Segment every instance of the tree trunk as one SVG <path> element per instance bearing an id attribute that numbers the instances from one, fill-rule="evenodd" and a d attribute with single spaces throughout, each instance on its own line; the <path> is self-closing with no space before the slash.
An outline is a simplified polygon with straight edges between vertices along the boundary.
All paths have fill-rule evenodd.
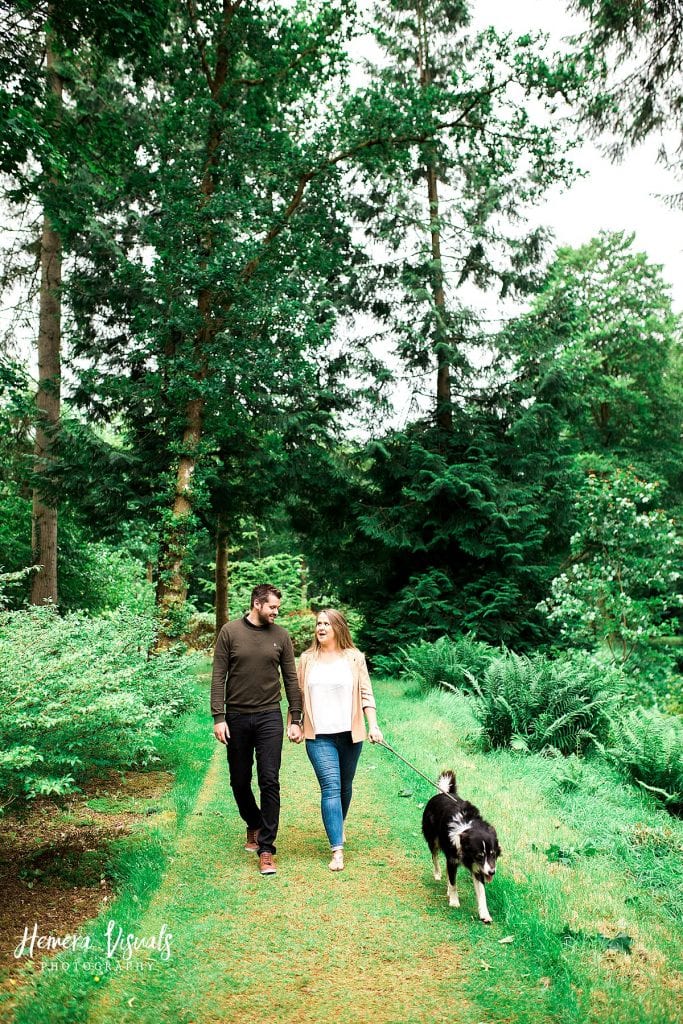
<path id="1" fill-rule="evenodd" d="M 60 416 L 61 270 L 61 245 L 59 236 L 51 224 L 48 214 L 44 213 L 40 255 L 41 268 L 38 343 L 38 387 L 36 403 L 38 413 L 34 451 L 35 459 L 34 467 L 37 475 L 49 471 Z M 44 498 L 39 487 L 33 487 L 32 540 L 33 563 L 39 567 L 33 578 L 30 602 L 35 605 L 58 604 L 57 565 L 57 507 Z M 48 30 L 46 47 L 48 84 L 55 104 L 57 122 L 62 101 L 62 81 L 55 69 L 55 63 Z"/>
<path id="2" fill-rule="evenodd" d="M 156 594 L 159 628 L 153 649 L 155 653 L 167 649 L 172 641 L 182 630 L 182 608 L 185 602 L 187 590 L 184 571 L 188 534 L 192 524 L 193 502 L 192 485 L 204 428 L 205 399 L 199 395 L 188 401 L 186 409 L 186 427 L 183 439 L 183 451 L 178 464 L 175 493 L 168 526 L 160 544 L 159 573 Z M 199 54 L 213 102 L 224 111 L 227 100 L 219 100 L 228 73 L 227 28 L 239 4 L 223 1 L 223 24 L 216 50 L 215 70 L 210 72 L 203 47 L 199 45 Z M 196 301 L 201 322 L 194 345 L 195 379 L 200 387 L 207 374 L 207 347 L 215 331 L 212 308 L 214 296 L 210 287 L 202 287 Z M 204 211 L 215 191 L 214 169 L 223 132 L 219 122 L 211 115 L 206 142 L 205 160 L 200 187 L 200 210 Z M 204 252 L 203 272 L 208 265 L 213 251 L 213 235 L 209 218 L 199 240 Z M 195 5 L 187 5 L 190 16 L 196 31 L 198 14 Z"/>
<path id="3" fill-rule="evenodd" d="M 302 558 L 301 561 L 300 573 L 301 587 L 301 599 L 300 604 L 302 609 L 308 608 L 308 568 L 304 558 Z"/>
<path id="4" fill-rule="evenodd" d="M 432 289 L 436 315 L 436 326 L 434 347 L 437 363 L 436 419 L 439 427 L 446 430 L 452 430 L 451 371 L 447 340 L 447 317 L 441 249 L 438 184 L 435 153 L 431 145 L 428 150 L 426 173 L 428 194 L 432 260 Z M 432 83 L 432 74 L 429 59 L 428 36 L 423 4 L 419 2 L 417 10 L 419 35 L 418 60 L 421 87 L 426 90 Z"/>
<path id="5" fill-rule="evenodd" d="M 215 598 L 215 619 L 216 637 L 222 627 L 229 620 L 229 585 L 228 572 L 229 552 L 228 545 L 229 537 L 225 514 L 220 512 L 217 520 L 216 541 Z"/>
<path id="6" fill-rule="evenodd" d="M 438 426 L 447 430 L 452 429 L 452 421 L 450 360 L 444 336 L 446 332 L 446 308 L 441 251 L 437 177 L 434 165 L 428 167 L 427 173 L 430 219 L 430 226 L 433 268 L 433 293 L 437 319 L 435 346 L 437 361 L 437 392 L 436 413 Z"/>
<path id="7" fill-rule="evenodd" d="M 176 487 L 171 512 L 171 521 L 162 539 L 160 547 L 158 580 L 156 590 L 156 601 L 159 619 L 159 629 L 154 646 L 155 653 L 166 650 L 182 631 L 182 609 L 186 599 L 187 589 L 184 573 L 184 567 L 187 545 L 187 537 L 192 521 L 192 485 L 197 459 L 196 452 L 202 437 L 204 400 L 198 397 L 188 403 L 187 416 L 188 422 L 183 438 L 183 453 L 179 460 L 176 478 Z"/>

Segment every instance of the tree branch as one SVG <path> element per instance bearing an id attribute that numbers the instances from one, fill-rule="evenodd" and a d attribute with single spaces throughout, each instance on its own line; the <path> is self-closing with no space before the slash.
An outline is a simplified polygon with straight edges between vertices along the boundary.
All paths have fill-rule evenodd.
<path id="1" fill-rule="evenodd" d="M 271 77 L 264 76 L 256 79 L 240 78 L 234 80 L 236 85 L 253 86 L 263 85 L 269 82 L 275 82 L 284 77 L 292 70 L 304 60 L 304 58 L 319 51 L 319 46 L 312 46 L 303 51 L 297 58 L 275 75 Z"/>
<path id="2" fill-rule="evenodd" d="M 195 39 L 200 58 L 203 71 L 212 94 L 214 89 L 214 80 L 208 62 L 206 55 L 206 43 L 201 35 L 197 26 L 198 16 L 194 0 L 186 0 L 186 5 L 188 13 L 190 30 Z"/>
<path id="3" fill-rule="evenodd" d="M 300 175 L 296 189 L 278 224 L 274 225 L 263 238 L 261 245 L 261 254 L 254 257 L 245 265 L 239 275 L 239 280 L 245 283 L 250 280 L 260 263 L 263 253 L 268 247 L 282 232 L 289 223 L 302 202 L 309 182 L 325 171 L 361 152 L 374 147 L 422 143 L 432 138 L 437 131 L 447 130 L 459 127 L 468 114 L 480 102 L 476 100 L 459 115 L 454 121 L 437 123 L 432 131 L 415 134 L 408 134 L 392 137 L 379 136 L 371 139 L 367 139 L 343 151 L 329 157 L 315 168 Z"/>

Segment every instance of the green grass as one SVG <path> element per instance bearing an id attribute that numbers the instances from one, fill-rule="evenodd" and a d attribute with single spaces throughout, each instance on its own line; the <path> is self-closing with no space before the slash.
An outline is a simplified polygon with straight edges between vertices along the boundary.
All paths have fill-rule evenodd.
<path id="1" fill-rule="evenodd" d="M 660 802 L 628 782 L 602 759 L 554 758 L 501 754 L 498 761 L 508 777 L 517 779 L 521 785 L 534 784 L 563 819 L 571 822 L 573 828 L 586 837 L 585 841 L 610 854 L 637 883 L 639 891 L 628 900 L 657 898 L 663 913 L 679 926 L 683 923 L 683 822 L 667 813 Z M 469 751 L 477 752 L 479 739 L 467 698 L 434 690 L 425 701 L 425 705 L 446 717 L 459 736 L 465 737 Z"/>
<path id="2" fill-rule="evenodd" d="M 112 796 L 110 797 L 99 797 L 90 799 L 87 803 L 88 807 L 100 813 L 108 814 L 129 813 L 142 815 L 158 811 L 161 805 L 159 797 L 154 798 L 130 796 Z"/>
<path id="3" fill-rule="evenodd" d="M 144 846 L 120 858 L 124 892 L 109 914 L 137 936 L 155 935 L 164 927 L 173 934 L 171 958 L 164 962 L 154 950 L 136 954 L 137 971 L 112 970 L 98 981 L 80 982 L 76 973 L 42 978 L 17 1017 L 17 1024 L 167 1024 L 215 1024 L 251 1018 L 277 1021 L 402 1024 L 432 1021 L 586 1024 L 671 1024 L 678 1019 L 683 980 L 677 971 L 680 943 L 680 823 L 670 818 L 648 798 L 584 762 L 478 750 L 479 735 L 466 705 L 455 694 L 431 693 L 425 700 L 406 696 L 401 684 L 376 682 L 380 719 L 388 741 L 431 778 L 443 767 L 455 768 L 461 789 L 497 827 L 504 853 L 487 896 L 494 925 L 480 924 L 470 876 L 459 879 L 460 910 L 448 907 L 444 882 L 435 882 L 420 829 L 421 809 L 434 790 L 386 750 L 366 745 L 360 762 L 347 829 L 346 871 L 336 876 L 327 871 L 328 852 L 320 821 L 318 788 L 303 748 L 284 745 L 283 804 L 276 878 L 260 878 L 253 856 L 242 851 L 244 830 L 229 793 L 224 749 L 217 748 L 199 795 L 196 786 L 212 741 L 208 717 L 197 721 L 195 733 L 176 736 L 176 753 L 188 784 L 173 789 L 182 829 L 149 834 Z M 624 932 L 632 938 L 632 953 L 605 948 L 605 941 Z"/>
<path id="4" fill-rule="evenodd" d="M 171 860 L 176 841 L 196 800 L 215 742 L 207 724 L 207 714 L 195 713 L 182 716 L 176 729 L 157 743 L 159 762 L 155 767 L 173 772 L 175 776 L 173 788 L 163 799 L 170 809 L 167 813 L 145 819 L 145 826 L 132 834 L 107 844 L 106 864 L 98 865 L 114 881 L 118 897 L 81 934 L 90 936 L 90 949 L 59 953 L 49 959 L 50 968 L 37 972 L 31 960 L 23 968 L 28 984 L 19 997 L 12 1018 L 13 1024 L 77 1024 L 88 1021 L 92 1004 L 109 979 L 108 971 L 96 969 L 106 965 L 106 957 L 99 953 L 107 948 L 106 932 L 109 920 L 114 920 L 124 933 L 139 933 L 140 922 L 154 894 L 162 883 Z M 207 673 L 205 665 L 194 668 L 198 688 L 204 696 L 207 686 L 199 680 Z"/>
<path id="5" fill-rule="evenodd" d="M 522 994 L 511 977 L 508 985 L 496 985 L 493 999 L 488 1000 L 489 982 L 479 987 L 477 997 L 497 1019 L 506 1012 L 522 1021 L 529 1012 L 527 1003 L 539 984 L 546 990 L 542 999 L 553 1019 L 663 1022 L 676 1020 L 683 979 L 673 980 L 681 938 L 683 824 L 667 815 L 655 801 L 624 783 L 606 767 L 583 763 L 573 785 L 562 784 L 566 761 L 504 751 L 486 754 L 479 752 L 479 736 L 466 701 L 457 695 L 434 691 L 423 702 L 421 715 L 398 697 L 402 688 L 393 684 L 392 725 L 386 736 L 395 748 L 433 778 L 443 766 L 455 768 L 462 794 L 479 805 L 483 813 L 496 824 L 504 853 L 497 878 L 489 890 L 489 905 L 495 921 L 502 921 L 514 938 L 516 968 L 530 984 Z M 605 953 L 591 943 L 566 945 L 560 936 L 564 926 L 590 934 L 627 932 L 634 937 L 634 954 Z M 588 844 L 597 848 L 595 856 L 576 857 L 573 864 L 552 863 L 544 852 L 554 847 L 579 850 Z M 422 804 L 435 792 L 398 761 L 398 773 L 414 791 L 417 803 Z M 492 964 L 500 983 L 502 966 L 499 960 Z M 522 816 L 518 807 L 529 808 Z"/>

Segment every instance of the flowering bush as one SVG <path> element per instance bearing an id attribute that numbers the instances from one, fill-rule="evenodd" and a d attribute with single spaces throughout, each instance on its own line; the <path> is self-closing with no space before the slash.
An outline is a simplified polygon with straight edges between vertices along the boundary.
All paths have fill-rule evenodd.
<path id="1" fill-rule="evenodd" d="M 552 581 L 550 597 L 539 605 L 570 642 L 596 648 L 607 647 L 614 662 L 626 665 L 632 674 L 642 673 L 653 682 L 664 648 L 651 646 L 674 635 L 679 627 L 683 596 L 680 585 L 683 556 L 683 541 L 672 518 L 655 505 L 660 484 L 639 479 L 632 470 L 618 470 L 609 476 L 590 475 L 578 499 L 576 511 L 582 526 L 571 539 L 570 565 Z M 663 658 L 673 672 L 673 658 L 665 653 Z"/>

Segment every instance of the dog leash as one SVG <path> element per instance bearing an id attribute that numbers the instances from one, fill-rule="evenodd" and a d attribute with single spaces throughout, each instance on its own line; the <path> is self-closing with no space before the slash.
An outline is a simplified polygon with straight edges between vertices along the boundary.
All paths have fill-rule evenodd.
<path id="1" fill-rule="evenodd" d="M 440 793 L 449 797 L 457 803 L 456 799 L 452 794 L 441 789 L 438 784 L 428 777 L 415 766 L 395 750 L 386 740 L 383 739 L 378 745 L 384 746 L 387 749 L 414 771 L 418 775 L 435 788 Z"/>

